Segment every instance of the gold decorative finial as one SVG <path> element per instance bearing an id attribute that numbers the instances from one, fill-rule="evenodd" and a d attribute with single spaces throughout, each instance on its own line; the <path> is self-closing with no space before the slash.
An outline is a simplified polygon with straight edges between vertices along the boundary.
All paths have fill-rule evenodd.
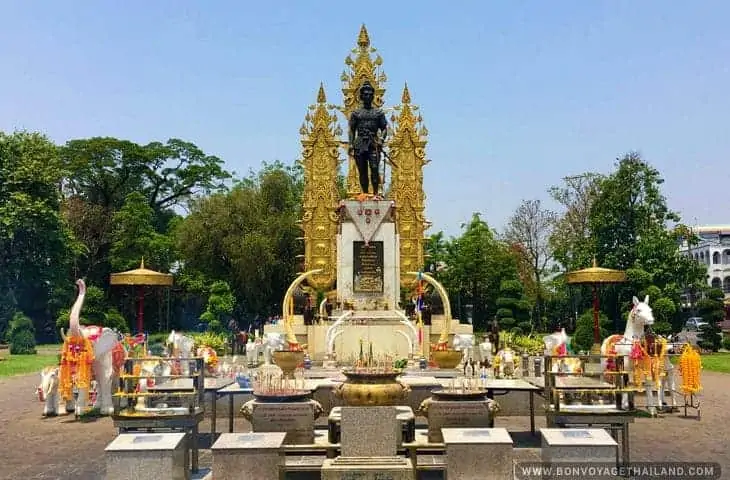
<path id="1" fill-rule="evenodd" d="M 317 96 L 317 103 L 323 104 L 327 102 L 325 92 L 323 85 L 323 83 L 320 83 L 319 90 Z"/>
<path id="2" fill-rule="evenodd" d="M 140 269 L 145 269 L 144 257 L 142 256 L 141 260 Z"/>
<path id="3" fill-rule="evenodd" d="M 597 268 L 598 266 L 596 257 L 594 255 L 593 260 L 593 265 L 592 263 L 593 268 Z"/>
<path id="4" fill-rule="evenodd" d="M 411 100 L 410 94 L 407 83 L 406 81 L 402 95 L 402 100 L 400 101 L 404 104 L 410 104 Z"/>
<path id="5" fill-rule="evenodd" d="M 358 41 L 357 42 L 359 47 L 364 48 L 366 48 L 370 46 L 370 41 L 368 33 L 365 24 L 362 24 L 358 37 Z"/>

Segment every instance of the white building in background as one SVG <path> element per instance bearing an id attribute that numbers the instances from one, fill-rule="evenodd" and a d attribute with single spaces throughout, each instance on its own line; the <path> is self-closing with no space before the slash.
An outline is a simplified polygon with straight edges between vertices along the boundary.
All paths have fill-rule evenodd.
<path id="1" fill-rule="evenodd" d="M 699 226 L 691 227 L 692 231 L 699 236 L 700 240 L 697 245 L 688 246 L 685 240 L 680 245 L 680 252 L 692 257 L 707 267 L 707 281 L 710 286 L 724 290 L 726 299 L 730 297 L 730 225 L 715 225 L 713 226 Z"/>

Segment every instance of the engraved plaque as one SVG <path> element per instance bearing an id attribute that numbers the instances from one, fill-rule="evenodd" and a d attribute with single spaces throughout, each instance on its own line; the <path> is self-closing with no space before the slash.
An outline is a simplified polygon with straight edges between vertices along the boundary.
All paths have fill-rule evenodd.
<path id="1" fill-rule="evenodd" d="M 382 241 L 372 242 L 366 245 L 365 242 L 357 241 L 353 243 L 353 291 L 357 293 L 382 293 L 384 289 L 384 254 Z"/>

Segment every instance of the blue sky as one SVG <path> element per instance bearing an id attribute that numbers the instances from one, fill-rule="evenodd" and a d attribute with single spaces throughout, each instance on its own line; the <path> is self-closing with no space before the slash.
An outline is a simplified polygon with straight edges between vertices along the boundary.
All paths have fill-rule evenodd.
<path id="1" fill-rule="evenodd" d="M 546 190 L 565 176 L 587 171 L 610 172 L 617 156 L 635 149 L 663 173 L 669 205 L 691 223 L 730 223 L 727 205 L 730 96 L 730 35 L 726 35 L 730 3 L 718 1 L 683 2 L 623 1 L 380 2 L 304 1 L 299 2 L 167 1 L 7 1 L 0 5 L 3 27 L 0 31 L 0 130 L 40 130 L 56 142 L 101 135 L 143 142 L 181 137 L 224 159 L 228 167 L 242 174 L 268 160 L 294 161 L 299 154 L 298 128 L 322 80 L 331 102 L 341 101 L 339 76 L 362 23 L 366 23 L 372 42 L 382 55 L 388 78 L 386 104 L 398 103 L 404 82 L 408 82 L 414 104 L 419 104 L 430 135 L 426 170 L 427 214 L 435 229 L 458 235 L 460 225 L 476 210 L 494 227 L 500 230 L 522 198 L 549 200 Z"/>

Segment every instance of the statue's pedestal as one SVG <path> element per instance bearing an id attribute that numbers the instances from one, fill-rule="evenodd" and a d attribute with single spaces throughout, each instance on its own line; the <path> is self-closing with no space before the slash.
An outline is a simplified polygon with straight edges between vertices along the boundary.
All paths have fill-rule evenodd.
<path id="1" fill-rule="evenodd" d="M 357 310 L 391 310 L 397 308 L 400 296 L 399 241 L 393 216 L 394 203 L 387 200 L 368 200 L 361 202 L 354 200 L 345 200 L 342 204 L 342 218 L 337 239 L 337 250 L 338 254 L 337 271 L 338 300 L 346 311 L 348 305 Z"/>
<path id="2" fill-rule="evenodd" d="M 321 476 L 322 480 L 345 480 L 354 477 L 352 472 L 359 472 L 357 478 L 368 480 L 388 479 L 397 480 L 414 480 L 415 472 L 412 460 L 397 456 L 397 447 L 401 429 L 397 414 L 397 407 L 343 407 L 340 411 L 341 437 L 341 456 L 325 460 L 322 466 Z"/>

